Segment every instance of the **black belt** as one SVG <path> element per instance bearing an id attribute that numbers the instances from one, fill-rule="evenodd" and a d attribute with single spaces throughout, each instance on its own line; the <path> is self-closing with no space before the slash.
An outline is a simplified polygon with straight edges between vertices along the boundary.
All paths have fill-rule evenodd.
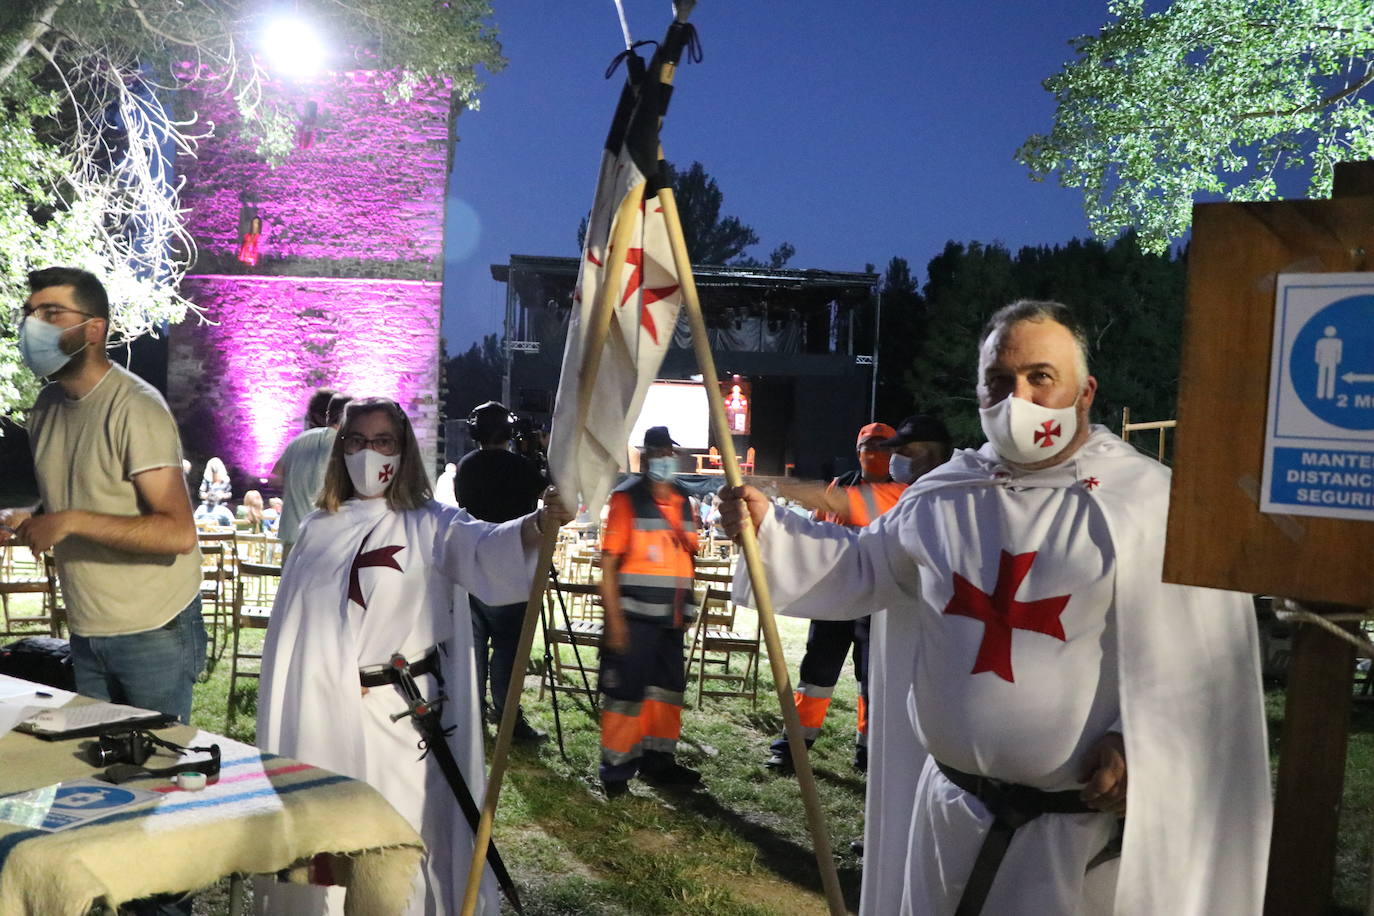
<path id="1" fill-rule="evenodd" d="M 363 669 L 358 672 L 361 686 L 367 688 L 379 687 L 399 683 L 399 674 L 395 668 L 388 666 L 377 668 Z M 409 670 L 411 675 L 415 677 L 428 674 L 440 675 L 440 655 L 438 650 L 433 650 L 421 660 L 410 665 Z"/>
<path id="2" fill-rule="evenodd" d="M 1051 792 L 966 773 L 936 761 L 936 765 L 949 781 L 962 790 L 978 798 L 994 818 L 976 859 L 956 910 L 956 916 L 976 916 L 980 914 L 994 879 L 1015 832 L 1018 828 L 1044 814 L 1101 813 L 1081 800 L 1078 790 Z"/>

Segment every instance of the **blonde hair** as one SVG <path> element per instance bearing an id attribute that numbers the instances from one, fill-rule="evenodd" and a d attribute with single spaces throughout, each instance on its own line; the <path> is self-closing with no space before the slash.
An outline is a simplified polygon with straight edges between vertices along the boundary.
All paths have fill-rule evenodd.
<path id="1" fill-rule="evenodd" d="M 328 512 L 335 513 L 344 502 L 356 494 L 344 461 L 343 443 L 361 414 L 383 412 L 390 418 L 398 443 L 398 471 L 384 494 L 387 504 L 391 510 L 402 511 L 420 508 L 432 498 L 432 489 L 423 468 L 419 447 L 409 419 L 396 402 L 387 398 L 374 397 L 354 400 L 347 405 L 330 454 L 323 487 L 315 505 Z"/>
<path id="2" fill-rule="evenodd" d="M 203 472 L 203 482 L 213 482 L 213 478 L 216 473 L 225 480 L 229 479 L 226 465 L 219 457 L 211 457 L 207 462 Z"/>
<path id="3" fill-rule="evenodd" d="M 249 490 L 245 492 L 241 505 L 246 509 L 246 518 L 255 527 L 260 526 L 262 522 L 264 505 L 261 493 L 257 490 Z"/>

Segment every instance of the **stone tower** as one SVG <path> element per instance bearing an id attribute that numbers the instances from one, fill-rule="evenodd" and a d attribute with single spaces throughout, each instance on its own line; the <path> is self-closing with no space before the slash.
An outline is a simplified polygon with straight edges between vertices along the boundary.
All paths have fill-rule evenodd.
<path id="1" fill-rule="evenodd" d="M 200 119 L 215 122 L 215 137 L 202 142 L 195 158 L 179 158 L 188 224 L 200 252 L 182 288 L 186 297 L 203 311 L 206 324 L 189 318 L 170 333 L 168 395 L 187 453 L 198 458 L 220 455 L 241 484 L 255 486 L 302 427 L 306 403 L 315 389 L 328 386 L 356 397 L 383 396 L 395 399 L 410 416 L 432 477 L 438 435 L 441 298 L 445 201 L 452 111 L 447 84 L 422 85 L 408 101 L 388 101 L 391 74 L 363 70 L 333 73 L 270 88 L 296 110 L 295 147 L 283 163 L 271 168 L 238 133 L 238 117 L 228 97 L 208 91 L 192 93 Z"/>

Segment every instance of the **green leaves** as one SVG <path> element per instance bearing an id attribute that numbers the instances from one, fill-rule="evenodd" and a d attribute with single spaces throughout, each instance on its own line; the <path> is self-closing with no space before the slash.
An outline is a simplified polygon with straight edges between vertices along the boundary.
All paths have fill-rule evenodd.
<path id="1" fill-rule="evenodd" d="M 1029 137 L 1015 155 L 1038 181 L 1056 173 L 1061 185 L 1080 188 L 1093 233 L 1108 238 L 1134 226 L 1145 249 L 1157 253 L 1188 231 L 1195 196 L 1216 195 L 1239 200 L 1264 200 L 1277 194 L 1277 176 L 1289 171 L 1308 178 L 1308 197 L 1328 197 L 1334 162 L 1368 157 L 1374 149 L 1374 19 L 1367 0 L 1178 0 L 1159 12 L 1146 14 L 1142 0 L 1112 0 L 1107 6 L 1112 19 L 1098 34 L 1073 40 L 1077 57 L 1043 84 L 1059 103 L 1052 132 Z"/>

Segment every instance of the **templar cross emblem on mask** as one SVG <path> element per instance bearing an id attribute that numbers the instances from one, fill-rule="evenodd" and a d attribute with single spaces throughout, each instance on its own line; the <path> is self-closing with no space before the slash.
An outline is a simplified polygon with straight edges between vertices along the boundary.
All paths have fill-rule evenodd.
<path id="1" fill-rule="evenodd" d="M 388 482 L 392 477 L 394 472 L 392 464 L 389 463 L 382 466 L 378 473 L 378 480 L 383 483 Z"/>
<path id="2" fill-rule="evenodd" d="M 1061 426 L 1056 422 L 1052 420 L 1046 420 L 1041 424 L 1041 428 L 1036 430 L 1034 434 L 1034 440 L 1036 444 L 1043 448 L 1053 446 L 1055 437 L 1061 436 Z"/>

